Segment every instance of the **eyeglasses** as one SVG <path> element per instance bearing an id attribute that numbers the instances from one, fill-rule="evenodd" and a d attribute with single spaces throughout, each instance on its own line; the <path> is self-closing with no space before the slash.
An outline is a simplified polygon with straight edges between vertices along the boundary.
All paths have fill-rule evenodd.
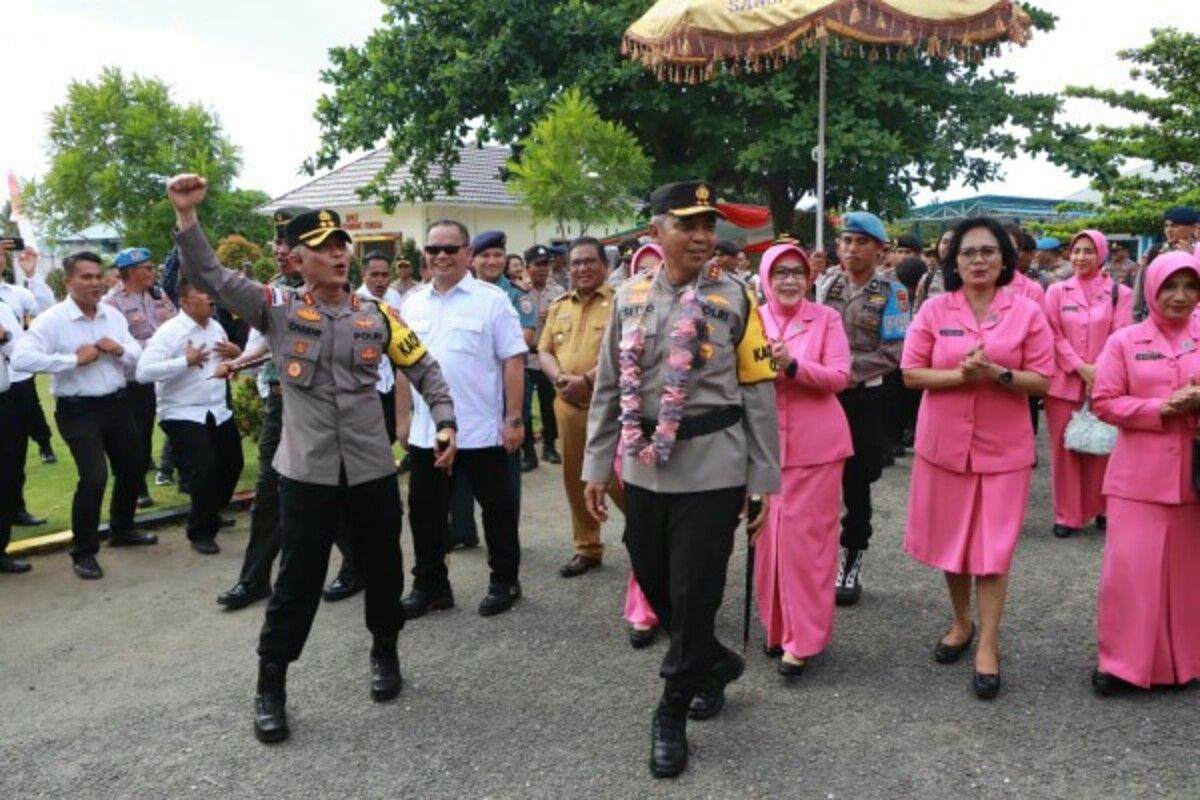
<path id="1" fill-rule="evenodd" d="M 804 268 L 796 267 L 794 268 L 782 267 L 771 271 L 772 278 L 783 280 L 789 279 L 796 280 L 803 280 L 807 278 L 807 272 Z"/>
<path id="2" fill-rule="evenodd" d="M 424 250 L 426 255 L 435 256 L 439 254 L 454 255 L 458 253 L 465 245 L 425 245 Z"/>
<path id="3" fill-rule="evenodd" d="M 591 258 L 577 259 L 572 259 L 570 262 L 570 267 L 589 267 L 600 263 L 600 259 L 596 257 L 589 257 Z"/>
<path id="4" fill-rule="evenodd" d="M 1001 248 L 994 246 L 985 246 L 981 247 L 961 249 L 958 254 L 959 260 L 970 262 L 974 261 L 977 257 L 981 257 L 985 260 L 989 261 L 994 259 L 999 256 L 1001 252 Z"/>

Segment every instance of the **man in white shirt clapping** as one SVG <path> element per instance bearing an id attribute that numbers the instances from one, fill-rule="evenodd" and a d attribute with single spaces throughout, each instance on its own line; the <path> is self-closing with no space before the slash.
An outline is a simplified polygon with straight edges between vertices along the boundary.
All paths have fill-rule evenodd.
<path id="1" fill-rule="evenodd" d="M 163 323 L 149 339 L 136 368 L 138 382 L 156 384 L 157 416 L 184 473 L 190 475 L 191 506 L 185 531 L 193 549 L 208 556 L 220 552 L 215 537 L 219 524 L 219 510 L 229 503 L 243 467 L 240 436 L 228 402 L 226 378 L 230 375 L 229 361 L 242 353 L 239 347 L 228 340 L 223 327 L 212 318 L 216 307 L 210 295 L 181 278 L 179 284 L 180 314 Z"/>

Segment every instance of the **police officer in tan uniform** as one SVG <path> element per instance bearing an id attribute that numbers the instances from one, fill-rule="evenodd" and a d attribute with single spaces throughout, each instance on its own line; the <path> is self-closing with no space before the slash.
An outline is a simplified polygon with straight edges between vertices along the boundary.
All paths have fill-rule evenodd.
<path id="1" fill-rule="evenodd" d="M 114 262 L 120 280 L 104 295 L 103 302 L 115 308 L 125 316 L 132 336 L 143 347 L 161 324 L 174 317 L 177 312 L 172 302 L 156 284 L 156 276 L 150 250 L 140 247 L 131 247 L 119 252 Z M 155 384 L 137 382 L 133 371 L 128 371 L 126 393 L 138 430 L 138 444 L 143 453 L 146 465 L 139 477 L 138 506 L 144 508 L 154 504 L 146 486 L 145 473 L 153 464 L 152 441 L 156 408 Z"/>
<path id="2" fill-rule="evenodd" d="M 280 475 L 281 562 L 258 645 L 260 664 L 255 709 L 255 735 L 263 742 L 276 742 L 287 738 L 285 675 L 288 662 L 298 659 L 315 615 L 340 513 L 350 515 L 351 547 L 364 578 L 366 623 L 374 638 L 371 650 L 371 696 L 380 702 L 394 698 L 402 687 L 396 637 L 403 624 L 400 603 L 403 575 L 400 546 L 401 507 L 394 463 L 375 386 L 381 359 L 391 359 L 430 406 L 443 444 L 435 465 L 448 470 L 455 454 L 455 423 L 452 401 L 439 367 L 396 313 L 348 292 L 349 239 L 335 211 L 321 210 L 295 216 L 285 227 L 290 257 L 306 280 L 304 292 L 268 287 L 220 265 L 198 225 L 196 209 L 206 194 L 207 182 L 197 175 L 180 175 L 168 181 L 168 196 L 176 211 L 182 274 L 265 334 L 279 364 L 285 401 L 283 431 L 274 464 Z"/>
<path id="3" fill-rule="evenodd" d="M 686 718 L 707 719 L 721 711 L 725 686 L 743 673 L 743 659 L 716 641 L 713 624 L 722 599 L 736 529 L 752 495 L 761 497 L 762 509 L 749 524 L 754 531 L 766 517 L 766 494 L 779 491 L 780 475 L 773 366 L 752 291 L 715 267 L 705 268 L 716 243 L 716 220 L 721 215 L 709 184 L 695 181 L 665 185 L 651 194 L 651 234 L 664 250 L 665 262 L 655 275 L 640 274 L 621 284 L 602 348 L 588 422 L 588 438 L 582 473 L 588 510 L 601 522 L 607 517 L 605 496 L 614 474 L 614 458 L 620 445 L 625 496 L 626 542 L 636 579 L 671 640 L 659 672 L 667 681 L 652 722 L 651 773 L 661 778 L 678 775 L 687 763 Z"/>
<path id="4" fill-rule="evenodd" d="M 606 282 L 606 263 L 602 244 L 594 238 L 585 237 L 574 241 L 567 254 L 573 289 L 550 304 L 538 347 L 538 356 L 541 372 L 556 389 L 553 410 L 562 447 L 564 487 L 570 508 L 575 555 L 559 569 L 562 577 L 575 577 L 601 565 L 603 554 L 599 524 L 588 512 L 584 499 L 584 484 L 581 474 L 587 431 L 588 409 L 597 372 L 600 347 L 612 310 L 614 291 Z M 608 494 L 619 508 L 625 508 L 619 480 L 609 483 Z"/>
<path id="5" fill-rule="evenodd" d="M 852 352 L 851 385 L 838 396 L 850 424 L 854 453 L 845 463 L 842 484 L 845 513 L 842 519 L 840 563 L 836 586 L 837 604 L 848 605 L 857 602 L 862 592 L 862 561 L 872 533 L 871 484 L 880 477 L 885 457 L 886 439 L 884 427 L 886 392 L 883 381 L 898 368 L 910 315 L 907 291 L 901 284 L 878 273 L 875 268 L 889 241 L 881 220 L 866 212 L 848 212 L 843 218 L 843 227 L 838 246 L 842 270 L 825 289 L 822 302 L 840 312 Z"/>

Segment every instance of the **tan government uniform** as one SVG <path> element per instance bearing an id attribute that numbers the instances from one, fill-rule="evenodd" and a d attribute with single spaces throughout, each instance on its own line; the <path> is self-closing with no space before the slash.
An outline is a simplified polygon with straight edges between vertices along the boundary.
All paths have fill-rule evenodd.
<path id="1" fill-rule="evenodd" d="M 538 346 L 539 351 L 553 356 L 565 375 L 583 375 L 597 366 L 600 350 L 613 307 L 614 289 L 606 283 L 601 286 L 585 299 L 574 289 L 551 303 Z M 559 394 L 554 401 L 554 413 L 557 423 L 563 461 L 563 481 L 572 516 L 572 530 L 575 549 L 578 555 L 601 560 L 604 548 L 600 540 L 600 524 L 588 513 L 584 499 L 584 482 L 581 476 L 587 433 L 588 407 L 572 405 Z M 624 510 L 624 500 L 620 482 L 615 479 L 609 482 L 609 495 L 619 509 Z"/>

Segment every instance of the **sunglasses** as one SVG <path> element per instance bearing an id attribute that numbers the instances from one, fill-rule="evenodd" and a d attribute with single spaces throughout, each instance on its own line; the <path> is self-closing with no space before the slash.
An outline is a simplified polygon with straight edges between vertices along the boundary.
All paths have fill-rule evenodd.
<path id="1" fill-rule="evenodd" d="M 435 256 L 440 254 L 453 255 L 457 254 L 465 245 L 459 245 L 427 245 L 423 248 L 426 255 Z"/>

